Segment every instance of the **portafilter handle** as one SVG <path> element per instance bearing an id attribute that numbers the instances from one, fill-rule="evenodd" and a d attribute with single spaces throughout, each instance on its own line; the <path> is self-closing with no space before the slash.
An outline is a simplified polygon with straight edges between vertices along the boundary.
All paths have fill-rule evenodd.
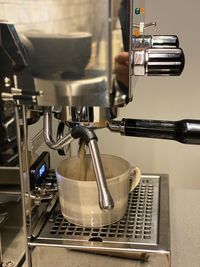
<path id="1" fill-rule="evenodd" d="M 92 130 L 87 128 L 83 126 L 77 125 L 72 128 L 71 136 L 76 139 L 81 138 L 85 141 L 89 148 L 91 156 L 97 184 L 98 192 L 99 204 L 100 208 L 106 210 L 110 210 L 114 208 L 114 203 L 111 195 L 108 188 L 104 171 L 97 142 L 97 138 L 95 134 Z"/>
<path id="2" fill-rule="evenodd" d="M 200 120 L 196 120 L 188 119 L 177 121 L 153 120 L 129 119 L 124 118 L 120 121 L 111 121 L 108 126 L 111 131 L 119 132 L 123 135 L 128 136 L 142 137 L 151 138 L 162 139 L 175 140 L 181 143 L 188 144 L 200 144 Z"/>

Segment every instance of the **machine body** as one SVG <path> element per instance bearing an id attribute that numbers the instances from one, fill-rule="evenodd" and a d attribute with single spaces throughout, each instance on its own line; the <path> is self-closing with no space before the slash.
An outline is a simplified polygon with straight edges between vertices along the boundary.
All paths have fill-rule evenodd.
<path id="1" fill-rule="evenodd" d="M 19 165 L 20 180 L 22 195 L 22 205 L 24 213 L 23 221 L 28 241 L 25 248 L 28 262 L 31 267 L 31 249 L 40 243 L 79 249 L 97 251 L 108 254 L 110 250 L 115 256 L 115 251 L 108 245 L 102 243 L 100 248 L 93 244 L 102 240 L 99 236 L 96 240 L 93 235 L 89 240 L 93 245 L 82 242 L 75 245 L 69 239 L 57 244 L 54 239 L 47 242 L 44 236 L 35 241 L 54 206 L 58 197 L 55 179 L 43 177 L 43 172 L 47 165 L 49 170 L 49 157 L 47 152 L 41 155 L 37 161 L 30 168 L 27 145 L 28 141 L 28 125 L 36 122 L 43 116 L 43 139 L 49 148 L 56 150 L 64 156 L 63 148 L 68 145 L 75 139 L 84 140 L 90 151 L 97 181 L 99 205 L 101 209 L 108 210 L 113 208 L 114 204 L 106 182 L 97 141 L 97 137 L 94 131 L 99 128 L 107 127 L 111 130 L 125 135 L 180 140 L 186 143 L 199 143 L 200 133 L 199 121 L 171 122 L 125 119 L 121 122 L 113 120 L 118 116 L 118 110 L 133 101 L 133 92 L 136 82 L 136 76 L 179 76 L 184 69 L 184 56 L 176 36 L 157 36 L 144 34 L 147 27 L 154 27 L 155 23 L 146 23 L 144 18 L 145 10 L 145 0 L 101 1 L 93 0 L 89 6 L 90 10 L 87 15 L 87 23 L 67 26 L 71 21 L 67 21 L 62 29 L 56 26 L 39 29 L 30 28 L 18 32 L 12 24 L 0 22 L 0 56 L 2 64 L 0 68 L 1 103 L 12 104 L 11 116 L 7 118 L 9 122 L 1 127 L 5 128 L 5 146 L 0 143 L 2 148 L 0 155 L 8 151 L 8 144 L 12 147 L 12 155 L 16 154 L 16 147 L 18 147 L 17 161 L 16 165 Z M 163 254 L 166 267 L 170 260 L 168 241 L 149 248 L 150 241 L 141 248 L 136 248 L 134 244 L 126 243 L 121 249 L 117 240 L 115 249 L 122 254 L 145 260 L 157 249 L 158 253 Z M 152 187 L 156 184 L 164 188 L 165 182 L 160 177 L 154 176 L 152 185 L 148 187 L 149 177 L 143 177 L 144 185 L 150 190 L 146 201 L 152 202 Z M 61 124 L 56 138 L 53 134 L 52 120 L 54 116 Z M 163 227 L 168 220 L 168 216 L 162 208 L 163 217 L 167 218 L 165 222 L 160 221 L 163 232 L 168 236 L 168 228 Z M 36 220 L 32 213 L 33 207 L 38 207 L 37 212 Z M 165 192 L 161 203 L 168 202 L 168 196 Z M 158 213 L 158 202 L 155 201 L 155 208 Z M 68 133 L 64 135 L 64 128 L 68 128 Z M 39 176 L 35 179 L 36 168 Z M 144 223 L 147 232 L 149 225 L 145 225 L 146 221 Z M 30 223 L 27 227 L 27 216 Z M 8 127 L 11 123 L 15 127 Z M 148 233 L 144 237 L 148 240 Z M 168 251 L 163 253 L 163 248 Z M 27 201 L 29 210 L 27 213 Z M 143 254 L 143 248 L 147 253 Z"/>

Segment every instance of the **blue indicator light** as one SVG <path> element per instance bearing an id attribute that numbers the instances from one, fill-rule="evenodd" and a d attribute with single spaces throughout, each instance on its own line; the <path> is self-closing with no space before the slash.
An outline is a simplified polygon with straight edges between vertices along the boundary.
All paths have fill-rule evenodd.
<path id="1" fill-rule="evenodd" d="M 44 164 L 40 167 L 39 172 L 39 177 L 42 177 L 46 170 L 46 165 Z"/>

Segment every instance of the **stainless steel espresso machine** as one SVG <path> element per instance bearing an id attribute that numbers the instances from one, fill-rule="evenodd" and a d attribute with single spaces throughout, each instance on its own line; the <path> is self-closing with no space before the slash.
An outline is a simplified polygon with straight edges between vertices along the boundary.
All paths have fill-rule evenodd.
<path id="1" fill-rule="evenodd" d="M 92 0 L 88 6 L 81 0 L 71 9 L 72 3 L 60 0 L 67 7 L 68 13 L 65 20 L 56 20 L 38 29 L 31 24 L 18 30 L 14 25 L 7 22 L 0 22 L 0 55 L 1 61 L 0 72 L 1 126 L 4 140 L 1 144 L 0 158 L 3 171 L 0 178 L 1 191 L 16 197 L 22 208 L 23 233 L 25 241 L 18 264 L 9 262 L 10 266 L 21 265 L 24 254 L 28 266 L 34 266 L 34 254 L 38 247 L 46 247 L 65 248 L 78 251 L 115 256 L 121 258 L 132 261 L 136 259 L 145 266 L 145 262 L 150 266 L 170 266 L 170 245 L 168 179 L 166 175 L 143 175 L 139 186 L 130 194 L 127 212 L 122 220 L 114 224 L 100 228 L 84 228 L 71 224 L 63 218 L 59 208 L 57 186 L 54 170 L 50 168 L 51 155 L 47 150 L 35 157 L 28 149 L 29 125 L 36 123 L 39 119 L 43 120 L 43 140 L 50 149 L 57 150 L 60 155 L 65 155 L 65 148 L 75 139 L 83 139 L 90 151 L 97 182 L 99 206 L 106 212 L 115 206 L 107 185 L 99 151 L 97 137 L 99 128 L 106 127 L 115 134 L 120 133 L 126 136 L 133 136 L 176 140 L 183 143 L 200 144 L 200 121 L 184 120 L 175 122 L 167 121 L 128 119 L 117 120 L 118 110 L 133 101 L 133 92 L 136 82 L 136 76 L 177 76 L 182 73 L 184 66 L 184 55 L 179 45 L 178 36 L 163 36 L 146 35 L 145 30 L 156 23 L 145 23 L 145 0 L 122 1 L 112 0 L 100 1 Z M 54 136 L 52 124 L 55 120 L 59 121 L 57 136 Z M 9 212 L 1 212 L 2 222 L 9 217 Z M 41 132 L 35 138 L 34 146 L 41 142 Z M 7 177 L 18 177 L 9 184 Z M 16 169 L 18 173 L 13 176 L 8 173 Z M 72 22 L 72 18 L 77 14 L 78 20 Z M 4 255 L 0 259 L 4 265 Z M 3 115 L 7 110 L 7 116 Z"/>

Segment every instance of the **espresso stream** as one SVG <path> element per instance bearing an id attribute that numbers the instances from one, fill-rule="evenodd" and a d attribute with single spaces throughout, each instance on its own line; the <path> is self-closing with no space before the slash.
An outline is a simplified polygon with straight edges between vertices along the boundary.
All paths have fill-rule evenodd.
<path id="1" fill-rule="evenodd" d="M 87 167 L 86 150 L 86 144 L 84 140 L 80 140 L 79 147 L 78 156 L 80 160 L 80 181 L 86 181 L 87 173 Z"/>
<path id="2" fill-rule="evenodd" d="M 79 161 L 79 171 L 78 180 L 83 181 L 95 181 L 96 179 L 93 168 L 92 160 L 90 156 L 86 154 L 86 144 L 84 140 L 80 140 L 79 145 L 78 155 Z M 115 164 L 108 164 L 108 163 L 104 161 L 104 170 L 106 177 L 106 179 L 108 179 L 117 175 L 117 173 L 115 173 L 115 169 L 109 167 Z"/>

